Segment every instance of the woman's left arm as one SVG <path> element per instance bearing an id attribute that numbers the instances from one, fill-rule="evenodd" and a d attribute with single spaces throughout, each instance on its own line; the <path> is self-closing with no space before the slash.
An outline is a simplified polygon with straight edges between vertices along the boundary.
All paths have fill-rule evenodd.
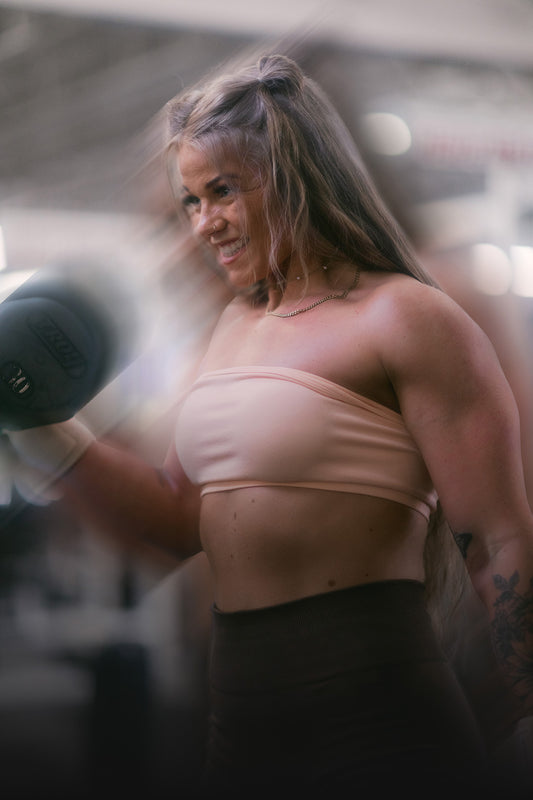
<path id="1" fill-rule="evenodd" d="M 518 415 L 514 399 L 491 345 L 484 333 L 455 303 L 438 290 L 418 284 L 416 288 L 400 286 L 389 311 L 386 336 L 383 340 L 383 363 L 396 392 L 404 419 L 423 456 L 437 490 L 443 510 L 465 562 L 474 587 L 488 610 L 493 644 L 498 659 L 515 691 L 524 700 L 527 713 L 533 713 L 533 518 L 527 499 L 524 481 Z"/>

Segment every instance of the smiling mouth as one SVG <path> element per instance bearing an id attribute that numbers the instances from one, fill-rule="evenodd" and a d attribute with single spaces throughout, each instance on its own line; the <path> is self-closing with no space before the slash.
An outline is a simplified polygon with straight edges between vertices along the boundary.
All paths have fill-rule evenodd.
<path id="1" fill-rule="evenodd" d="M 219 247 L 219 251 L 221 255 L 225 258 L 230 258 L 237 254 L 241 249 L 243 249 L 248 242 L 248 236 L 241 236 L 238 240 Z"/>

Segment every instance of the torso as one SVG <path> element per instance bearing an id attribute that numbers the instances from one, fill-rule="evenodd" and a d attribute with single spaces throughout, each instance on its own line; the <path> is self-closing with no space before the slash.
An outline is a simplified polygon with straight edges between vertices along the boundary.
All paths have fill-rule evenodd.
<path id="1" fill-rule="evenodd" d="M 368 496 L 320 490 L 261 486 L 207 494 L 202 501 L 200 533 L 203 547 L 211 564 L 215 581 L 215 603 L 226 611 L 270 605 L 365 582 L 398 578 L 423 579 L 423 550 L 428 521 L 418 512 L 396 502 Z M 388 335 L 386 317 L 380 299 L 387 303 L 397 283 L 412 279 L 399 275 L 363 274 L 359 289 L 343 301 L 332 300 L 289 320 L 266 315 L 264 307 L 253 309 L 243 300 L 233 301 L 224 313 L 202 365 L 201 373 L 234 366 L 269 365 L 290 367 L 319 375 L 398 412 L 397 398 L 382 363 L 381 352 Z"/>

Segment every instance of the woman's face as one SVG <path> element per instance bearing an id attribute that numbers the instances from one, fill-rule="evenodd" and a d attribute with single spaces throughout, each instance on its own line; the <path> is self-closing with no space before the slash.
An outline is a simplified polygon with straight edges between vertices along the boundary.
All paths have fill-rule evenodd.
<path id="1" fill-rule="evenodd" d="M 215 253 L 219 264 L 226 273 L 231 284 L 237 289 L 245 289 L 268 276 L 268 263 L 269 237 L 263 209 L 263 197 L 260 182 L 237 158 L 229 158 L 222 164 L 215 165 L 202 150 L 183 143 L 178 152 L 178 165 L 182 183 L 182 193 L 181 201 L 188 215 L 195 235 L 205 240 Z"/>

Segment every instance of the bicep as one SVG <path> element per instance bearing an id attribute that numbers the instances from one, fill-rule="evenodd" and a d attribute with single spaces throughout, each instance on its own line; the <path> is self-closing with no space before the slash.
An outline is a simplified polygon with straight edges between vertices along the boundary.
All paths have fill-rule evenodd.
<path id="1" fill-rule="evenodd" d="M 422 454 L 438 493 L 445 514 L 454 532 L 481 533 L 486 540 L 492 534 L 500 536 L 518 524 L 519 518 L 528 513 L 523 474 L 518 413 L 513 396 L 493 349 L 485 334 L 456 306 L 438 297 L 431 314 L 422 313 L 418 323 L 411 320 L 411 326 L 393 357 L 393 381 L 404 419 Z"/>

